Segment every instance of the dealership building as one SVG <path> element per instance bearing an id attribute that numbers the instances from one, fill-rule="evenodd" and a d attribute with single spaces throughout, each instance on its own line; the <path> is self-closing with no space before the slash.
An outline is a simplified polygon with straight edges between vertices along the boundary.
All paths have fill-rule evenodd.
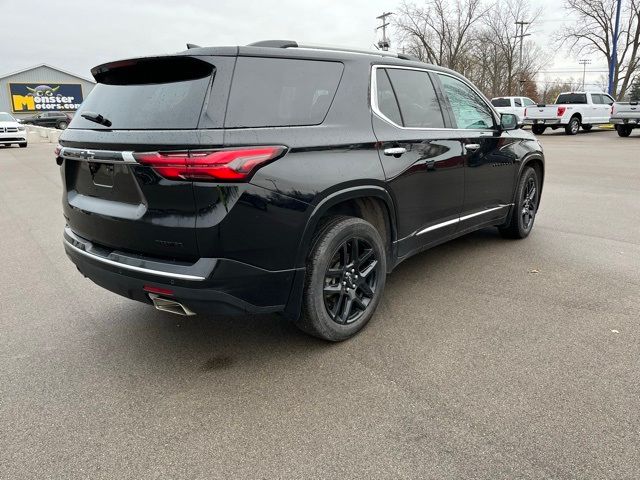
<path id="1" fill-rule="evenodd" d="M 50 111 L 64 111 L 72 114 L 79 106 L 95 85 L 93 81 L 52 66 L 43 64 L 7 74 L 0 74 L 0 112 L 8 112 L 17 118 L 34 115 Z"/>

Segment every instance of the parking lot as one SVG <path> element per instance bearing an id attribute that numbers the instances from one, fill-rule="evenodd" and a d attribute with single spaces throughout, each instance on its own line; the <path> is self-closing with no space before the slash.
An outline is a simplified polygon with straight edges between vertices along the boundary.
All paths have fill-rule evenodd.
<path id="1" fill-rule="evenodd" d="M 640 443 L 640 132 L 622 140 L 612 131 L 596 131 L 571 137 L 556 132 L 541 136 L 547 158 L 547 172 L 539 215 L 532 235 L 524 241 L 506 241 L 490 228 L 418 255 L 393 271 L 377 315 L 360 335 L 342 344 L 328 344 L 306 336 L 277 316 L 218 318 L 173 316 L 107 292 L 83 278 L 65 256 L 62 244 L 61 185 L 50 144 L 33 144 L 25 149 L 0 147 L 0 262 L 2 274 L 0 325 L 0 479 L 122 478 L 636 478 Z"/>

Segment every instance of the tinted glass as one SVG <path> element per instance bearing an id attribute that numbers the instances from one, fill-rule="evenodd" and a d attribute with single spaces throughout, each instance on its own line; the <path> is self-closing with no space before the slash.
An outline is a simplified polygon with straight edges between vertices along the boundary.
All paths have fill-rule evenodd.
<path id="1" fill-rule="evenodd" d="M 509 107 L 511 106 L 510 99 L 508 98 L 496 98 L 491 100 L 492 105 L 496 107 Z"/>
<path id="2" fill-rule="evenodd" d="M 427 73 L 422 71 L 398 69 L 388 69 L 387 71 L 397 98 L 401 114 L 405 127 L 424 128 L 444 128 L 444 122 L 441 108 L 432 83 Z"/>
<path id="3" fill-rule="evenodd" d="M 528 98 L 523 98 L 523 102 L 525 106 L 535 105 L 535 102 Z"/>
<path id="4" fill-rule="evenodd" d="M 12 116 L 7 113 L 1 112 L 0 115 L 0 122 L 14 122 L 15 120 Z"/>
<path id="5" fill-rule="evenodd" d="M 71 123 L 69 128 L 112 129 L 196 129 L 209 83 L 210 76 L 195 80 L 156 84 L 117 85 L 97 84 L 81 105 Z M 112 122 L 112 127 L 107 127 L 80 117 L 84 111 L 96 112 Z"/>
<path id="6" fill-rule="evenodd" d="M 587 104 L 586 94 L 568 93 L 560 94 L 556 100 L 556 104 Z"/>
<path id="7" fill-rule="evenodd" d="M 251 127 L 316 125 L 322 123 L 334 98 L 343 70 L 342 63 L 332 62 L 268 58 L 238 57 L 231 89 L 225 123 L 225 127 Z"/>
<path id="8" fill-rule="evenodd" d="M 449 100 L 458 128 L 465 129 L 490 129 L 494 128 L 494 119 L 489 108 L 483 100 L 467 85 L 458 79 L 445 75 L 439 75 L 445 93 Z"/>
<path id="9" fill-rule="evenodd" d="M 517 107 L 522 107 L 522 102 L 520 98 L 514 98 L 514 105 Z"/>
<path id="10" fill-rule="evenodd" d="M 602 94 L 602 98 L 604 103 L 610 105 L 611 105 L 616 102 L 615 101 L 613 98 L 606 94 Z"/>
<path id="11" fill-rule="evenodd" d="M 376 72 L 377 96 L 378 110 L 390 120 L 398 125 L 403 125 L 403 123 L 397 101 L 386 72 L 384 69 L 377 69 Z"/>

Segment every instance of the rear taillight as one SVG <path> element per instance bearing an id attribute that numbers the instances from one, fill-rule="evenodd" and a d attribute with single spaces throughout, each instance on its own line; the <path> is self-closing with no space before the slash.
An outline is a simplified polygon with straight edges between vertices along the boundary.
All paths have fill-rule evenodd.
<path id="1" fill-rule="evenodd" d="M 613 104 L 612 104 L 611 109 L 611 115 L 612 117 L 614 113 L 614 109 L 615 105 Z"/>
<path id="2" fill-rule="evenodd" d="M 260 167 L 282 155 L 285 150 L 284 146 L 263 146 L 255 147 L 224 149 L 213 151 L 168 152 L 133 153 L 134 158 L 143 165 L 150 166 L 163 177 L 172 180 L 217 181 L 246 181 Z"/>
<path id="3" fill-rule="evenodd" d="M 525 108 L 524 113 L 525 118 L 527 115 L 527 108 Z"/>
<path id="4" fill-rule="evenodd" d="M 558 117 L 562 117 L 564 114 L 566 110 L 566 107 L 558 107 L 557 110 L 557 115 Z"/>

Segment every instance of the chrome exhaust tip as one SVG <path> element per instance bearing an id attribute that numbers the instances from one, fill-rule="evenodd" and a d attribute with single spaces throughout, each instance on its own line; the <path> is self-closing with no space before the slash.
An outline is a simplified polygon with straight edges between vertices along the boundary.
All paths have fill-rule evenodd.
<path id="1" fill-rule="evenodd" d="M 155 294 L 149 293 L 148 295 L 157 310 L 171 313 L 183 316 L 192 316 L 196 314 L 181 303 L 165 298 L 161 297 Z"/>

